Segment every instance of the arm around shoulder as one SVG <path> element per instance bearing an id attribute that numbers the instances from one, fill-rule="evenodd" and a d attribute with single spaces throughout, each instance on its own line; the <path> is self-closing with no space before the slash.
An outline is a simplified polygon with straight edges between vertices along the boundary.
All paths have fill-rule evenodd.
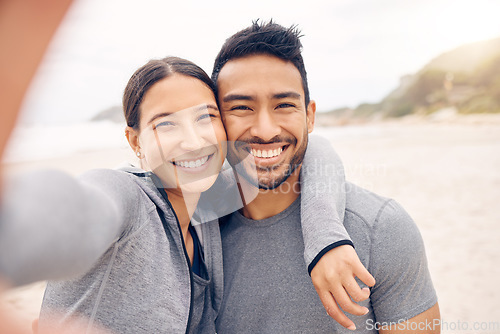
<path id="1" fill-rule="evenodd" d="M 367 298 L 370 292 L 366 289 L 361 290 L 354 278 L 356 276 L 370 287 L 375 283 L 373 278 L 360 261 L 354 249 L 353 244 L 343 224 L 346 202 L 345 181 L 344 170 L 340 159 L 327 140 L 321 137 L 311 136 L 301 172 L 301 219 L 305 250 L 304 256 L 312 281 L 321 300 L 328 314 L 343 326 L 352 329 L 354 324 L 341 310 L 357 315 L 363 314 L 368 311 L 351 300 L 358 302 Z"/>
<path id="2" fill-rule="evenodd" d="M 328 141 L 324 138 L 317 136 L 310 136 L 308 146 L 301 170 L 301 222 L 305 248 L 304 257 L 310 273 L 321 257 L 330 250 L 336 247 L 344 245 L 352 245 L 352 242 L 343 224 L 346 197 L 345 192 L 345 177 L 342 162 Z"/>

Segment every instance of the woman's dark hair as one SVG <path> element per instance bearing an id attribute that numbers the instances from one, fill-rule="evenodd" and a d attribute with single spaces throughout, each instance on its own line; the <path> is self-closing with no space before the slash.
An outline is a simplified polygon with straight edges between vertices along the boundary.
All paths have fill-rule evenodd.
<path id="1" fill-rule="evenodd" d="M 155 60 L 151 60 L 136 71 L 130 79 L 125 89 L 123 97 L 123 110 L 127 125 L 135 129 L 139 129 L 140 125 L 140 107 L 144 96 L 151 87 L 157 82 L 176 73 L 191 77 L 199 80 L 206 84 L 213 92 L 216 100 L 215 85 L 205 71 L 195 64 L 187 60 L 176 57 L 166 57 L 166 58 Z"/>
<path id="2" fill-rule="evenodd" d="M 309 103 L 310 98 L 307 80 L 307 75 L 301 53 L 302 45 L 300 41 L 300 32 L 296 26 L 286 28 L 271 21 L 267 23 L 261 23 L 256 19 L 251 26 L 238 32 L 226 40 L 215 60 L 212 75 L 212 79 L 216 84 L 220 72 L 224 65 L 230 60 L 256 54 L 268 54 L 293 63 L 300 73 L 302 80 L 302 85 L 304 90 L 306 107 Z"/>

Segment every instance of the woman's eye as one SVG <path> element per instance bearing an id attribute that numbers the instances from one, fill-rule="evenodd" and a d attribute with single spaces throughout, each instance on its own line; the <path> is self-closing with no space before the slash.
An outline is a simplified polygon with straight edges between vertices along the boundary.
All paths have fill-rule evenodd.
<path id="1" fill-rule="evenodd" d="M 214 118 L 217 116 L 213 114 L 203 114 L 199 116 L 198 120 L 205 120 L 209 119 Z"/>
<path id="2" fill-rule="evenodd" d="M 165 121 L 160 123 L 159 123 L 155 125 L 155 129 L 165 129 L 170 128 L 174 126 L 174 123 L 169 121 Z"/>

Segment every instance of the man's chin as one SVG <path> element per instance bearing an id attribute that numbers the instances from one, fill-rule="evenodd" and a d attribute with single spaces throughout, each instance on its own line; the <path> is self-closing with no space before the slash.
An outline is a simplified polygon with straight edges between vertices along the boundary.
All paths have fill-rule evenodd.
<path id="1" fill-rule="evenodd" d="M 290 176 L 294 173 L 298 166 L 298 165 L 292 166 L 288 165 L 285 170 L 280 173 L 275 173 L 279 175 L 258 176 L 259 189 L 266 190 L 273 190 L 281 186 L 285 182 L 287 181 Z"/>
<path id="2" fill-rule="evenodd" d="M 279 187 L 284 181 L 283 179 L 283 181 L 265 182 L 259 182 L 258 187 L 261 190 L 273 190 Z"/>
<path id="3" fill-rule="evenodd" d="M 259 189 L 264 190 L 271 190 L 275 189 L 285 182 L 289 175 L 267 175 L 270 173 L 262 172 L 258 172 L 255 168 L 249 170 L 249 168 L 244 168 L 243 166 L 239 166 L 236 168 L 239 176 L 240 176 L 250 185 Z"/>

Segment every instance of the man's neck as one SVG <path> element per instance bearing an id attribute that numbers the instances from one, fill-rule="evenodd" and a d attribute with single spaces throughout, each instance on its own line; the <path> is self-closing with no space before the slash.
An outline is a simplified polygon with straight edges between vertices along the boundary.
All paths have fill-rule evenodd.
<path id="1" fill-rule="evenodd" d="M 297 199 L 300 194 L 300 187 L 299 178 L 300 166 L 292 174 L 289 178 L 278 187 L 272 190 L 268 190 L 260 189 L 256 198 L 244 206 L 240 212 L 247 218 L 255 220 L 260 220 L 272 217 L 283 211 L 287 208 Z M 240 179 L 242 182 L 246 182 L 241 177 Z M 251 186 L 247 184 L 243 186 Z"/>

